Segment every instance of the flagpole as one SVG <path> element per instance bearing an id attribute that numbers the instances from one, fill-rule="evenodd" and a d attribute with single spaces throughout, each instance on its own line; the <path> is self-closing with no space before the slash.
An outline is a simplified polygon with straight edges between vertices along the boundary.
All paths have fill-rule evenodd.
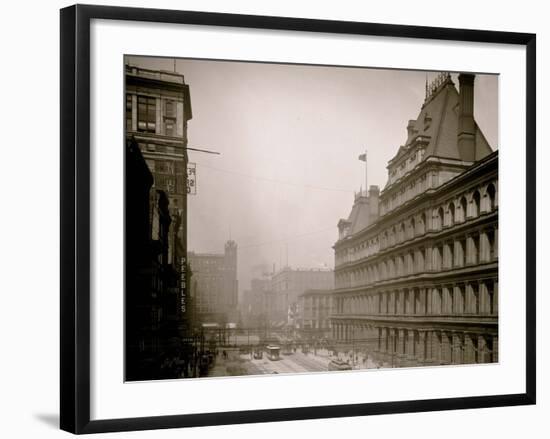
<path id="1" fill-rule="evenodd" d="M 365 150 L 365 189 L 367 195 L 368 193 L 368 167 L 367 162 L 367 150 Z"/>

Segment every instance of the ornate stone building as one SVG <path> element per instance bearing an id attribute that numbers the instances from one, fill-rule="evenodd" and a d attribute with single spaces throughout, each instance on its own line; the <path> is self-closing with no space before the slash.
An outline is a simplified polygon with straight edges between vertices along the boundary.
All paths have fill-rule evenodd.
<path id="1" fill-rule="evenodd" d="M 381 192 L 373 185 L 367 193 L 357 194 L 349 219 L 339 221 L 339 238 L 335 245 L 335 275 L 334 312 L 332 316 L 332 336 L 338 346 L 364 350 L 381 366 L 406 366 L 497 362 L 498 358 L 498 151 L 493 152 L 473 118 L 474 74 L 460 74 L 458 92 L 449 74 L 443 73 L 426 90 L 425 101 L 417 118 L 408 122 L 406 142 L 388 163 L 388 182 Z"/>

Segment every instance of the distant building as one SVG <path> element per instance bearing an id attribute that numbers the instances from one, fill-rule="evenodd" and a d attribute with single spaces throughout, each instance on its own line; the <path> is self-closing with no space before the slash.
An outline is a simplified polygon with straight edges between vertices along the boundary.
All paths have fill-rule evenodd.
<path id="1" fill-rule="evenodd" d="M 245 327 L 255 328 L 259 328 L 265 325 L 267 313 L 267 306 L 268 294 L 270 286 L 270 279 L 266 278 L 261 279 L 251 279 L 251 289 L 243 291 L 243 297 L 239 304 L 239 308 L 241 313 L 241 318 Z"/>
<path id="2" fill-rule="evenodd" d="M 388 181 L 382 192 L 371 186 L 370 192 L 357 194 L 349 217 L 339 222 L 339 238 L 335 245 L 335 286 L 332 337 L 341 346 L 361 345 L 382 364 L 398 366 L 497 362 L 498 358 L 498 151 L 493 152 L 473 117 L 474 74 L 459 74 L 460 92 L 456 90 L 449 74 L 443 74 L 426 89 L 425 101 L 417 118 L 408 122 L 406 142 L 388 163 Z"/>
<path id="3" fill-rule="evenodd" d="M 271 278 L 270 285 L 266 292 L 266 297 L 265 302 L 267 310 L 267 319 L 271 326 L 277 326 L 290 325 L 295 326 L 300 317 L 298 315 L 298 297 L 307 290 L 315 289 L 320 290 L 329 290 L 334 288 L 334 272 L 330 269 L 293 269 L 289 267 L 285 267 L 281 270 L 273 274 Z"/>
<path id="4" fill-rule="evenodd" d="M 188 257 L 191 273 L 191 282 L 194 293 L 195 312 L 202 323 L 217 323 L 222 324 L 238 322 L 237 307 L 238 297 L 237 262 L 237 244 L 231 240 L 226 242 L 223 254 L 217 254 L 189 252 Z"/>
<path id="5" fill-rule="evenodd" d="M 321 339 L 330 336 L 332 327 L 330 318 L 333 313 L 333 290 L 308 289 L 298 297 L 298 328 L 304 334 Z"/>

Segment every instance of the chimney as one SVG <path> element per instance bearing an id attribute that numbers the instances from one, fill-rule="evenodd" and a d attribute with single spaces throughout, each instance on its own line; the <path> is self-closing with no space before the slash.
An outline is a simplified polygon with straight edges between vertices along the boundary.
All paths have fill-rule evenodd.
<path id="1" fill-rule="evenodd" d="M 408 123 L 407 128 L 408 140 L 409 138 L 410 140 L 414 133 L 415 120 L 409 120 Z"/>
<path id="2" fill-rule="evenodd" d="M 471 74 L 464 74 L 460 73 L 458 77 L 459 81 L 459 104 L 458 127 L 458 149 L 461 159 L 467 161 L 475 161 L 475 126 L 473 113 L 474 103 L 474 83 L 475 75 Z"/>
<path id="3" fill-rule="evenodd" d="M 369 223 L 370 224 L 374 223 L 378 218 L 379 214 L 379 196 L 380 190 L 377 185 L 371 185 L 368 191 L 369 207 L 370 220 Z"/>

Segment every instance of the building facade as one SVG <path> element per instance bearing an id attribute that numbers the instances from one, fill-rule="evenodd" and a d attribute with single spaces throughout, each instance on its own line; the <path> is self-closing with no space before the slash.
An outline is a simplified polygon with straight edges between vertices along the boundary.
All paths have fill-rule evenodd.
<path id="1" fill-rule="evenodd" d="M 460 74 L 458 92 L 449 74 L 441 74 L 426 90 L 425 101 L 417 118 L 408 122 L 406 142 L 388 163 L 388 182 L 381 192 L 372 186 L 370 192 L 357 194 L 350 216 L 338 223 L 339 238 L 335 245 L 335 285 L 332 336 L 338 345 L 364 349 L 381 365 L 390 366 L 479 363 L 498 362 L 498 151 L 493 152 L 475 121 L 473 113 L 474 75 Z"/>
<path id="2" fill-rule="evenodd" d="M 179 359 L 178 346 L 173 344 L 173 339 L 179 336 L 181 316 L 178 309 L 178 293 L 181 286 L 178 270 L 169 259 L 170 247 L 174 242 L 175 229 L 168 208 L 168 200 L 166 194 L 162 191 L 152 189 L 153 177 L 146 164 L 136 142 L 132 140 L 127 144 L 126 157 L 126 214 L 130 221 L 126 224 L 125 307 L 126 317 L 125 321 L 126 379 L 130 381 L 137 380 L 177 377 L 175 370 L 169 366 Z"/>
<path id="3" fill-rule="evenodd" d="M 239 304 L 239 308 L 241 313 L 241 317 L 243 325 L 249 328 L 261 328 L 265 326 L 267 311 L 268 296 L 270 289 L 270 278 L 255 278 L 251 280 L 250 289 L 243 292 L 242 299 Z"/>
<path id="4" fill-rule="evenodd" d="M 192 117 L 189 90 L 182 74 L 146 69 L 125 64 L 125 134 L 127 147 L 125 156 L 126 262 L 126 311 L 127 379 L 150 379 L 179 377 L 174 364 L 179 361 L 187 362 L 177 341 L 190 330 L 186 249 L 187 157 L 187 123 Z"/>
<path id="5" fill-rule="evenodd" d="M 186 205 L 187 141 L 187 125 L 192 116 L 189 86 L 185 83 L 183 75 L 172 72 L 152 70 L 126 65 L 126 137 L 135 139 L 154 178 L 154 187 L 165 192 L 168 196 L 171 209 L 184 209 Z"/>
<path id="6" fill-rule="evenodd" d="M 265 301 L 267 314 L 267 318 L 271 326 L 277 326 L 290 325 L 295 327 L 300 318 L 298 314 L 298 297 L 307 290 L 331 290 L 334 286 L 334 271 L 330 269 L 315 268 L 295 269 L 287 266 L 272 275 L 269 288 L 266 293 L 266 297 Z"/>
<path id="7" fill-rule="evenodd" d="M 332 331 L 331 319 L 330 318 L 333 313 L 333 290 L 310 289 L 301 294 L 298 299 L 298 328 L 304 334 L 321 339 L 325 338 L 330 336 Z"/>
<path id="8" fill-rule="evenodd" d="M 230 240 L 225 243 L 224 253 L 220 254 L 188 252 L 188 258 L 190 267 L 194 306 L 197 317 L 202 323 L 215 323 L 222 324 L 238 322 L 237 310 L 238 296 L 237 263 L 237 245 L 234 241 Z"/>

